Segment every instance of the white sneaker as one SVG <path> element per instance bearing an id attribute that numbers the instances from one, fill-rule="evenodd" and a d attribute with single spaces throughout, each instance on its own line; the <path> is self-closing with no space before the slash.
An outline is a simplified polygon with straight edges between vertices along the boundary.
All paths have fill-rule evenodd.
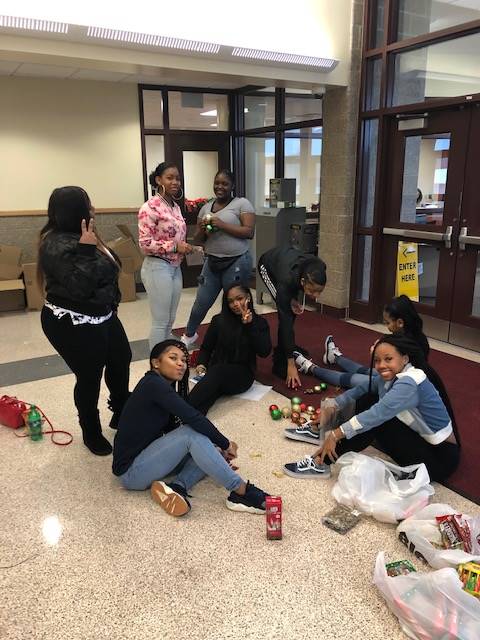
<path id="1" fill-rule="evenodd" d="M 195 332 L 195 334 L 191 337 L 184 334 L 181 336 L 180 340 L 187 348 L 188 349 L 195 344 L 195 343 L 198 338 L 199 337 L 197 332 Z"/>
<path id="2" fill-rule="evenodd" d="M 325 349 L 323 357 L 323 363 L 326 365 L 330 364 L 331 365 L 335 364 L 337 355 L 341 357 L 342 353 L 335 344 L 334 340 L 332 335 L 328 335 L 325 340 Z"/>
<path id="3" fill-rule="evenodd" d="M 299 352 L 297 351 L 293 351 L 294 356 L 296 365 L 299 371 L 303 373 L 308 374 L 309 370 L 314 364 L 311 360 L 308 359 Z"/>

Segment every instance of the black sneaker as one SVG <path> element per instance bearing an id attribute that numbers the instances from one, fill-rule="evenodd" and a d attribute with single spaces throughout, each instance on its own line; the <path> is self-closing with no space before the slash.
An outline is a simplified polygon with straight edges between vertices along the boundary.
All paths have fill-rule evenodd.
<path id="1" fill-rule="evenodd" d="M 268 494 L 266 493 L 249 482 L 247 482 L 246 493 L 242 496 L 232 491 L 225 502 L 228 509 L 235 511 L 257 514 L 265 514 L 265 501 Z"/>
<path id="2" fill-rule="evenodd" d="M 307 455 L 303 459 L 296 462 L 285 464 L 283 469 L 285 474 L 291 477 L 304 479 L 307 478 L 329 478 L 331 474 L 329 465 L 323 464 L 317 464 L 312 457 Z"/>
<path id="3" fill-rule="evenodd" d="M 154 481 L 151 486 L 151 495 L 154 501 L 158 503 L 166 513 L 175 517 L 179 517 L 188 513 L 191 509 L 190 501 L 187 498 L 188 494 L 184 487 L 176 483 L 168 483 L 161 481 Z"/>
<path id="4" fill-rule="evenodd" d="M 286 438 L 299 441 L 311 443 L 317 446 L 322 446 L 324 439 L 323 430 L 314 430 L 311 424 L 308 422 L 303 425 L 299 425 L 294 428 L 288 428 L 283 431 Z"/>

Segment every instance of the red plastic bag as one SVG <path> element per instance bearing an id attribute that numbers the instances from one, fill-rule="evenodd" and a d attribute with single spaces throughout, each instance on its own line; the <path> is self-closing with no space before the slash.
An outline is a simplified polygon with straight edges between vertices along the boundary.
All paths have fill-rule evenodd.
<path id="1" fill-rule="evenodd" d="M 23 413 L 27 411 L 28 408 L 26 404 L 15 397 L 11 397 L 4 394 L 0 399 L 0 424 L 15 429 L 24 426 L 24 420 Z"/>

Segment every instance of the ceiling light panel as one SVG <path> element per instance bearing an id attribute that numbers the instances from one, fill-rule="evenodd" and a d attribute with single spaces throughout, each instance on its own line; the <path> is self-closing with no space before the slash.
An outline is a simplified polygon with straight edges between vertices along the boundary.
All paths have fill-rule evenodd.
<path id="1" fill-rule="evenodd" d="M 87 34 L 88 37 L 118 41 L 150 46 L 184 50 L 212 54 L 217 54 L 220 49 L 220 45 L 206 42 L 188 40 L 179 38 L 134 32 L 98 27 L 88 27 Z"/>
<path id="2" fill-rule="evenodd" d="M 338 64 L 337 60 L 328 58 L 316 57 L 290 53 L 275 52 L 271 51 L 235 47 L 232 51 L 232 56 L 274 62 L 288 64 L 295 64 L 314 67 L 329 71 L 333 69 Z"/>
<path id="3" fill-rule="evenodd" d="M 0 15 L 0 27 L 38 31 L 67 34 L 69 29 L 69 25 L 65 23 L 51 21 L 39 19 L 8 16 Z"/>

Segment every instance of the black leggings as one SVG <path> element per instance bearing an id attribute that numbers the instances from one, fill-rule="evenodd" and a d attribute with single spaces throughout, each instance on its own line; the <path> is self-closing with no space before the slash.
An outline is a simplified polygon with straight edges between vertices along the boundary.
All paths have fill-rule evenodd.
<path id="1" fill-rule="evenodd" d="M 121 322 L 115 313 L 109 320 L 97 325 L 89 324 L 73 325 L 70 316 L 66 315 L 58 319 L 49 308 L 43 307 L 41 314 L 42 328 L 49 341 L 76 376 L 76 382 L 74 390 L 74 401 L 77 409 L 82 430 L 87 433 L 96 433 L 100 427 L 97 408 L 103 371 L 105 370 L 105 382 L 110 392 L 110 399 L 113 410 L 120 412 L 128 396 L 129 370 L 132 355 L 128 340 Z"/>
<path id="2" fill-rule="evenodd" d="M 254 374 L 247 366 L 239 364 L 215 364 L 209 367 L 205 376 L 197 383 L 188 396 L 188 402 L 202 413 L 206 415 L 217 399 L 224 395 L 234 395 L 245 392 L 252 384 L 254 380 Z"/>
<path id="3" fill-rule="evenodd" d="M 452 474 L 459 464 L 460 450 L 457 444 L 446 442 L 435 445 L 429 443 L 417 433 L 411 429 L 397 418 L 393 418 L 379 426 L 364 433 L 359 434 L 350 439 L 342 439 L 336 447 L 336 451 L 339 456 L 349 451 L 361 452 L 370 445 L 377 444 L 380 449 L 393 459 L 395 463 L 402 467 L 414 464 L 425 463 L 431 480 L 442 481 Z M 324 460 L 329 463 L 328 457 Z"/>

